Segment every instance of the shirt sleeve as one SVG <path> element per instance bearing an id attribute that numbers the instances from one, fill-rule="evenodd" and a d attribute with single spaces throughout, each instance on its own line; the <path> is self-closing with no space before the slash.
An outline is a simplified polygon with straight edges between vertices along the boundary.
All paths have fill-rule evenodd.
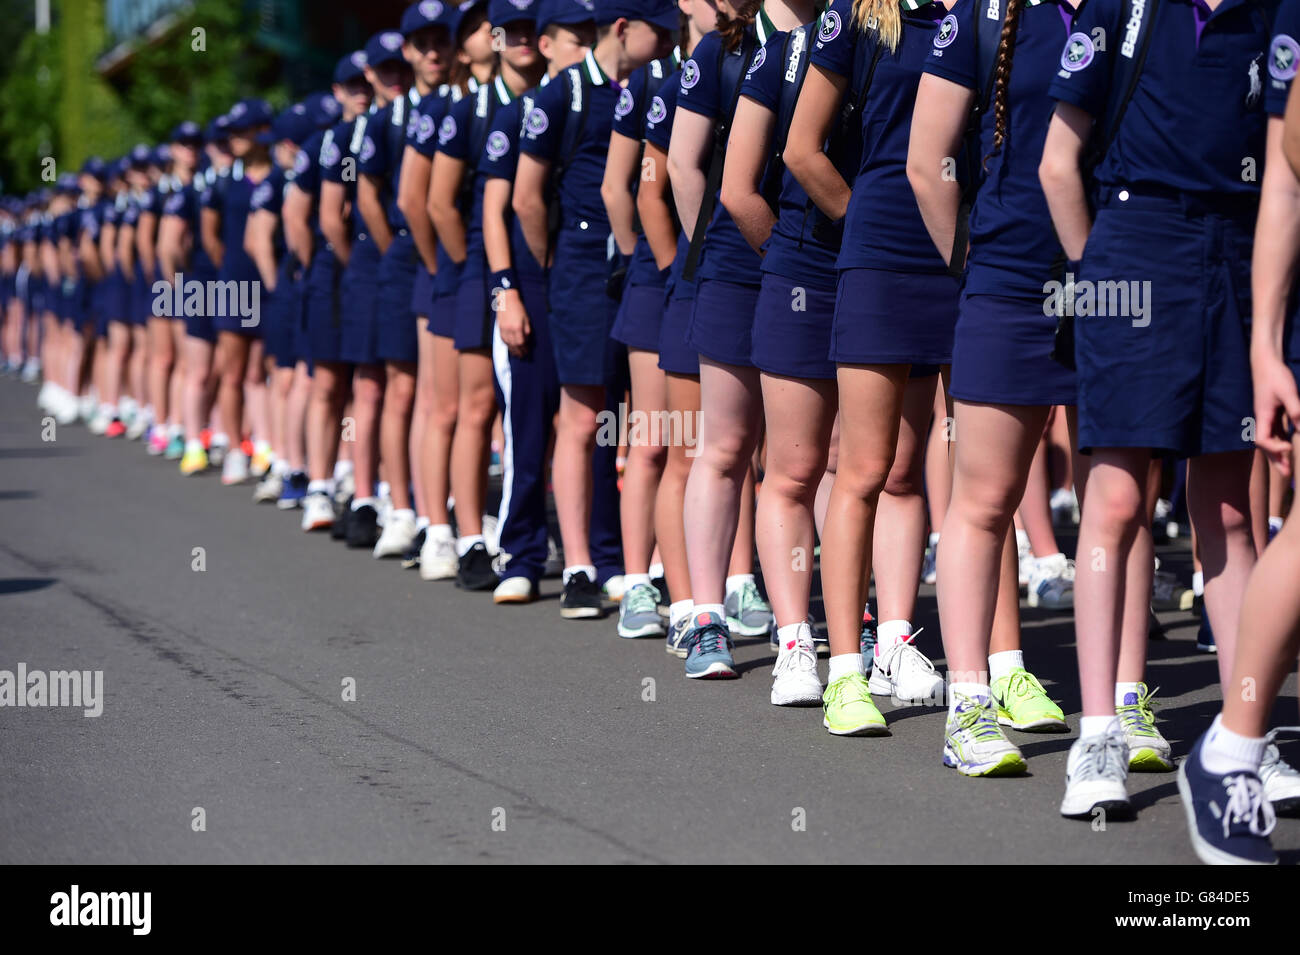
<path id="1" fill-rule="evenodd" d="M 1121 20 L 1122 0 L 1090 0 L 1083 8 L 1064 46 L 1057 71 L 1049 87 L 1049 98 L 1069 103 L 1097 118 L 1104 114 L 1110 90 L 1111 68 L 1109 57 L 1114 54 L 1115 40 L 1123 36 Z M 1113 40 L 1103 48 L 1094 42 L 1093 35 L 1102 35 Z"/>
<path id="2" fill-rule="evenodd" d="M 351 159 L 350 146 L 351 140 L 356 130 L 356 123 L 343 123 L 332 128 L 322 143 L 319 159 L 319 172 L 322 182 L 343 183 L 343 159 L 346 154 Z"/>
<path id="3" fill-rule="evenodd" d="M 307 140 L 300 149 L 294 165 L 292 183 L 294 187 L 310 195 L 315 195 L 319 188 L 320 170 L 318 159 L 326 134 L 318 133 Z"/>
<path id="4" fill-rule="evenodd" d="M 412 121 L 408 128 L 406 144 L 416 150 L 420 155 L 431 158 L 437 149 L 438 139 L 439 121 L 446 109 L 447 97 L 430 96 L 425 98 L 413 112 Z"/>
<path id="5" fill-rule="evenodd" d="M 449 108 L 438 124 L 437 151 L 455 159 L 465 161 L 469 159 L 471 126 L 471 117 L 477 98 L 477 93 L 462 98 Z"/>
<path id="6" fill-rule="evenodd" d="M 846 0 L 832 0 L 831 5 L 823 12 L 810 58 L 811 63 L 839 76 L 852 77 L 859 29 L 854 23 L 852 17 L 852 4 Z"/>
<path id="7" fill-rule="evenodd" d="M 280 211 L 283 181 L 283 177 L 277 173 L 269 176 L 255 187 L 250 198 L 250 211 L 265 211 L 277 215 Z"/>
<path id="8" fill-rule="evenodd" d="M 1282 0 L 1274 22 L 1274 30 L 1267 59 L 1269 81 L 1265 93 L 1265 109 L 1271 115 L 1284 116 L 1286 103 L 1292 81 L 1300 64 L 1300 0 Z"/>
<path id="9" fill-rule="evenodd" d="M 533 107 L 524 121 L 519 143 L 519 153 L 535 156 L 540 159 L 551 160 L 555 158 L 560 146 L 562 130 L 568 114 L 569 81 L 567 69 L 546 86 L 538 90 Z"/>
<path id="10" fill-rule="evenodd" d="M 517 156 L 520 116 L 520 108 L 512 104 L 499 108 L 493 118 L 478 165 L 478 172 L 485 176 L 495 178 L 513 179 L 517 165 Z"/>
<path id="11" fill-rule="evenodd" d="M 615 107 L 612 131 L 629 139 L 640 140 L 643 135 L 644 111 L 637 110 L 637 104 L 644 100 L 649 66 L 645 66 L 634 72 L 621 92 Z"/>
<path id="12" fill-rule="evenodd" d="M 387 127 L 392 117 L 391 108 L 386 108 L 370 116 L 362 140 L 358 157 L 358 171 L 363 174 L 374 176 L 385 176 L 389 170 Z"/>
<path id="13" fill-rule="evenodd" d="M 720 35 L 715 31 L 704 36 L 697 45 L 690 59 L 683 64 L 679 86 L 678 106 L 707 117 L 715 118 L 721 113 L 720 96 L 719 56 L 722 41 Z"/>
<path id="14" fill-rule="evenodd" d="M 663 151 L 668 150 L 680 87 L 681 71 L 679 70 L 665 81 L 656 95 L 652 97 L 646 113 L 645 122 L 645 140 Z"/>
<path id="15" fill-rule="evenodd" d="M 959 0 L 935 32 L 934 38 L 923 67 L 923 72 L 930 73 L 971 90 L 978 90 L 982 78 L 977 76 L 978 36 L 978 24 L 975 13 L 976 9 L 983 6 L 978 0 Z"/>
<path id="16" fill-rule="evenodd" d="M 189 191 L 188 189 L 182 189 L 169 195 L 163 207 L 163 216 L 183 217 L 186 212 L 186 196 Z"/>
<path id="17" fill-rule="evenodd" d="M 777 32 L 768 39 L 767 43 L 756 51 L 742 82 L 741 95 L 758 103 L 774 113 L 779 110 L 782 84 L 784 75 L 786 45 L 789 34 L 785 32 Z"/>

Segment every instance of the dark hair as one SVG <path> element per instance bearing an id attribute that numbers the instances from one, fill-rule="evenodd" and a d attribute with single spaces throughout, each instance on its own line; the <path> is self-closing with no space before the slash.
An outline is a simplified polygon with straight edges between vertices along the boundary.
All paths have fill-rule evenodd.
<path id="1" fill-rule="evenodd" d="M 718 13 L 718 31 L 721 37 L 724 49 L 731 53 L 740 47 L 745 29 L 752 25 L 757 16 L 762 0 L 735 0 L 736 17 L 729 17 L 720 11 Z"/>
<path id="2" fill-rule="evenodd" d="M 1009 90 L 1010 76 L 1014 58 L 1015 38 L 1021 13 L 1026 0 L 1009 0 L 995 60 L 993 102 L 995 124 L 992 151 L 984 159 L 985 166 L 992 156 L 1000 152 L 1009 132 Z"/>

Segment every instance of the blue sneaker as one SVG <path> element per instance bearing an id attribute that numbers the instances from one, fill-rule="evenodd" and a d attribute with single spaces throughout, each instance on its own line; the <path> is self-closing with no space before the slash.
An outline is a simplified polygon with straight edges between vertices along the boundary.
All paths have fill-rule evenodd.
<path id="1" fill-rule="evenodd" d="M 687 653 L 684 674 L 691 679 L 731 679 L 737 677 L 732 656 L 732 643 L 726 619 L 714 613 L 698 613 L 691 620 L 692 628 L 686 638 Z"/>
<path id="2" fill-rule="evenodd" d="M 680 619 L 677 623 L 669 626 L 666 637 L 666 652 L 683 659 L 687 658 L 688 646 L 687 640 L 692 629 L 693 617 L 688 614 Z"/>
<path id="3" fill-rule="evenodd" d="M 1269 837 L 1276 824 L 1274 810 L 1265 795 L 1260 777 L 1254 772 L 1240 771 L 1218 776 L 1205 769 L 1200 757 L 1206 736 L 1202 736 L 1179 767 L 1177 779 L 1179 793 L 1185 810 L 1193 848 L 1197 856 L 1206 864 L 1238 864 L 1271 865 L 1279 863 Z"/>
<path id="4" fill-rule="evenodd" d="M 184 456 L 185 450 L 185 441 L 182 435 L 172 435 L 168 440 L 164 450 L 164 455 L 165 460 L 179 460 Z"/>
<path id="5" fill-rule="evenodd" d="M 300 471 L 294 471 L 283 482 L 281 493 L 277 501 L 277 509 L 288 510 L 301 507 L 306 496 L 309 483 L 307 475 Z"/>
<path id="6" fill-rule="evenodd" d="M 1204 615 L 1201 619 L 1200 625 L 1198 630 L 1196 648 L 1199 651 L 1207 653 L 1217 653 L 1217 647 L 1208 616 Z"/>
<path id="7" fill-rule="evenodd" d="M 864 608 L 864 612 L 860 637 L 860 652 L 863 658 L 864 674 L 869 677 L 872 671 L 874 660 L 874 651 L 877 637 L 876 632 L 877 622 L 870 612 L 869 608 Z"/>

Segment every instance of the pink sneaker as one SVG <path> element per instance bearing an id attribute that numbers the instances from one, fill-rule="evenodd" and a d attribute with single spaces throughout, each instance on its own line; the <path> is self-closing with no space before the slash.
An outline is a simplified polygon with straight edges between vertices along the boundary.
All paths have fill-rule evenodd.
<path id="1" fill-rule="evenodd" d="M 156 425 L 152 427 L 148 440 L 147 453 L 152 456 L 162 455 L 166 450 L 168 442 L 168 436 L 165 428 Z"/>

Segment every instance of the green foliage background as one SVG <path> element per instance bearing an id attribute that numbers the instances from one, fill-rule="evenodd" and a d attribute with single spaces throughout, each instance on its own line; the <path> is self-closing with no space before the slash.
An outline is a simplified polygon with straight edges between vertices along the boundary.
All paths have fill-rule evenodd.
<path id="1" fill-rule="evenodd" d="M 162 39 L 149 44 L 138 42 L 129 62 L 110 79 L 101 78 L 95 63 L 108 49 L 103 0 L 53 0 L 53 26 L 48 36 L 34 33 L 33 0 L 0 0 L 0 48 L 14 53 L 0 59 L 0 189 L 10 194 L 41 187 L 42 160 L 53 155 L 59 172 L 76 169 L 89 154 L 116 158 L 138 141 L 157 142 L 183 119 L 207 121 L 244 96 L 263 96 L 278 108 L 289 104 L 289 94 L 280 82 L 275 55 L 255 43 L 257 27 L 244 0 L 194 0 L 191 11 Z"/>

